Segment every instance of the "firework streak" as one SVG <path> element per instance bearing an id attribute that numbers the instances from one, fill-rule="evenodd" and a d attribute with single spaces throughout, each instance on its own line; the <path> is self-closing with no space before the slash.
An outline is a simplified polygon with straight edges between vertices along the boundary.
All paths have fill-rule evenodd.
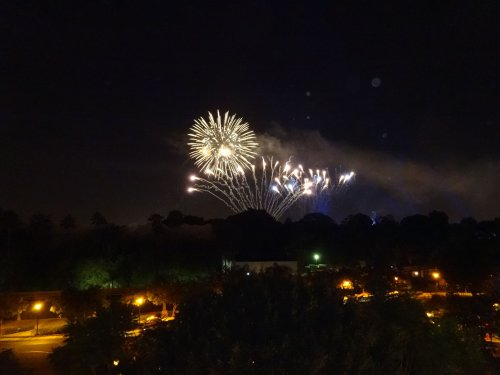
<path id="1" fill-rule="evenodd" d="M 188 188 L 188 192 L 206 192 L 218 199 L 235 212 L 242 212 L 251 209 L 258 209 L 266 211 L 277 220 L 301 197 L 318 195 L 325 191 L 329 190 L 332 183 L 326 170 L 314 170 L 309 169 L 307 173 L 301 165 L 294 168 L 290 162 L 281 163 L 270 158 L 261 157 L 262 163 L 257 166 L 253 165 L 246 171 L 242 168 L 238 168 L 235 174 L 218 171 L 218 173 L 206 168 L 204 173 L 207 177 L 200 177 L 193 174 L 190 178 L 192 185 Z M 346 183 L 353 175 L 352 171 L 350 175 L 342 175 L 339 180 L 338 185 Z"/>
<path id="2" fill-rule="evenodd" d="M 306 196 L 312 199 L 329 194 L 332 190 L 349 182 L 354 177 L 354 172 L 341 175 L 336 181 L 332 182 L 327 170 L 320 170 L 304 169 L 301 164 L 294 168 L 289 160 L 283 164 L 271 158 L 260 157 L 261 162 L 257 167 L 253 162 L 256 156 L 255 150 L 258 146 L 254 132 L 250 130 L 249 125 L 240 118 L 236 119 L 235 115 L 230 116 L 227 111 L 222 119 L 218 110 L 216 119 L 209 111 L 208 121 L 203 118 L 196 119 L 188 134 L 189 139 L 190 155 L 199 169 L 202 177 L 195 175 L 190 176 L 191 184 L 187 192 L 206 192 L 221 201 L 232 210 L 237 213 L 250 209 L 265 210 L 277 220 L 299 199 Z"/>

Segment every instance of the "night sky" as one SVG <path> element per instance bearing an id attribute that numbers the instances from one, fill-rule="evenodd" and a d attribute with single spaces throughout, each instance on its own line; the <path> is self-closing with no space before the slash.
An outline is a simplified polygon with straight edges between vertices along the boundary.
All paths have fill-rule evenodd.
<path id="1" fill-rule="evenodd" d="M 439 209 L 448 213 L 452 222 L 468 216 L 486 220 L 500 215 L 499 183 L 500 179 L 500 6 L 497 1 L 404 1 L 338 2 L 342 5 L 260 1 L 227 3 L 178 1 L 131 2 L 125 1 L 82 2 L 81 6 L 71 1 L 10 1 L 0 5 L 1 44 L 0 75 L 0 207 L 17 211 L 24 217 L 42 211 L 56 220 L 69 213 L 87 224 L 92 213 L 100 210 L 109 220 L 122 224 L 144 223 L 153 212 L 165 215 L 173 209 L 207 218 L 225 216 L 230 212 L 207 196 L 186 194 L 187 176 L 196 169 L 187 156 L 186 133 L 194 119 L 218 109 L 240 115 L 249 122 L 266 148 L 281 158 L 292 158 L 315 167 L 357 171 L 356 183 L 332 198 L 329 214 L 337 220 L 354 213 L 393 214 L 396 218 Z"/>

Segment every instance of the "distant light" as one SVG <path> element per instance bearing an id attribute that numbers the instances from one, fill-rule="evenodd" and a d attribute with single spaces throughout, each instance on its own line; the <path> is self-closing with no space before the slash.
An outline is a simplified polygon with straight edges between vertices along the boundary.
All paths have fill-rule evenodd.
<path id="1" fill-rule="evenodd" d="M 399 279 L 396 275 L 394 278 L 395 281 L 398 281 Z"/>
<path id="2" fill-rule="evenodd" d="M 434 272 L 433 271 L 432 276 L 434 279 L 439 279 L 440 277 L 440 273 L 438 272 Z"/>
<path id="3" fill-rule="evenodd" d="M 247 271 L 246 276 L 250 276 L 250 272 L 248 272 Z"/>
<path id="4" fill-rule="evenodd" d="M 318 261 L 320 259 L 320 255 L 318 253 L 315 253 L 314 255 L 313 253 L 313 257 L 315 261 Z"/>
<path id="5" fill-rule="evenodd" d="M 136 298 L 134 302 L 137 306 L 141 306 L 145 302 L 143 297 L 142 296 L 137 298 Z"/>
<path id="6" fill-rule="evenodd" d="M 426 312 L 426 316 L 429 318 L 430 318 L 434 317 L 434 313 L 432 312 Z"/>
<path id="7" fill-rule="evenodd" d="M 36 311 L 40 311 L 43 307 L 43 303 L 39 302 L 35 303 L 33 306 L 33 310 Z"/>
<path id="8" fill-rule="evenodd" d="M 117 359 L 118 360 L 113 360 L 113 364 L 114 366 L 118 366 L 119 364 L 119 360 Z"/>
<path id="9" fill-rule="evenodd" d="M 418 271 L 414 271 L 413 274 L 415 276 L 419 276 L 419 272 Z"/>

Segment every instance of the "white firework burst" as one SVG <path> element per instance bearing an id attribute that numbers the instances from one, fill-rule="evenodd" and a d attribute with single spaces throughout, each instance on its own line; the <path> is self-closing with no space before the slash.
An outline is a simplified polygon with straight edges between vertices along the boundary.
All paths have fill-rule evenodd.
<path id="1" fill-rule="evenodd" d="M 195 121 L 188 134 L 190 151 L 189 156 L 195 160 L 195 165 L 204 173 L 209 170 L 215 178 L 221 178 L 222 176 L 236 174 L 239 169 L 249 169 L 252 161 L 256 154 L 255 151 L 258 145 L 254 132 L 249 127 L 249 123 L 243 122 L 243 118 L 236 118 L 236 115 L 230 115 L 227 111 L 222 118 L 218 110 L 216 119 L 209 111 L 208 116 L 208 121 L 202 117 Z"/>

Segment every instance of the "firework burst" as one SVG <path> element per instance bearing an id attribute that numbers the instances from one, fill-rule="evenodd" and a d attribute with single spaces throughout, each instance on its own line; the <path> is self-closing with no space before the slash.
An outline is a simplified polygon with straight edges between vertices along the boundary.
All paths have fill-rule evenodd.
<path id="1" fill-rule="evenodd" d="M 327 169 L 319 170 L 308 169 L 308 177 L 313 183 L 311 189 L 311 193 L 306 195 L 306 197 L 301 201 L 302 209 L 304 214 L 314 212 L 329 214 L 331 198 L 334 193 L 339 193 L 344 187 L 348 186 L 356 174 L 352 171 L 348 173 L 339 174 L 336 170 L 332 177 Z"/>
<path id="2" fill-rule="evenodd" d="M 227 111 L 222 118 L 218 110 L 216 119 L 209 111 L 207 120 L 201 117 L 195 121 L 188 134 L 190 151 L 189 156 L 195 160 L 195 165 L 204 173 L 210 170 L 216 179 L 238 174 L 239 169 L 247 169 L 251 167 L 252 161 L 256 154 L 255 151 L 258 145 L 254 132 L 249 127 L 248 123 L 243 122 L 242 118 L 236 118 L 236 115 L 230 116 Z"/>
<path id="3" fill-rule="evenodd" d="M 251 209 L 265 210 L 277 220 L 296 202 L 303 196 L 312 196 L 323 192 L 328 189 L 331 183 L 326 170 L 315 172 L 311 170 L 307 171 L 300 165 L 294 167 L 291 162 L 281 163 L 271 158 L 261 158 L 259 165 L 251 165 L 250 169 L 237 168 L 236 173 L 230 173 L 219 171 L 218 178 L 216 172 L 205 168 L 204 177 L 194 175 L 190 177 L 191 185 L 187 192 L 207 192 L 222 202 L 233 211 L 238 213 Z"/>

